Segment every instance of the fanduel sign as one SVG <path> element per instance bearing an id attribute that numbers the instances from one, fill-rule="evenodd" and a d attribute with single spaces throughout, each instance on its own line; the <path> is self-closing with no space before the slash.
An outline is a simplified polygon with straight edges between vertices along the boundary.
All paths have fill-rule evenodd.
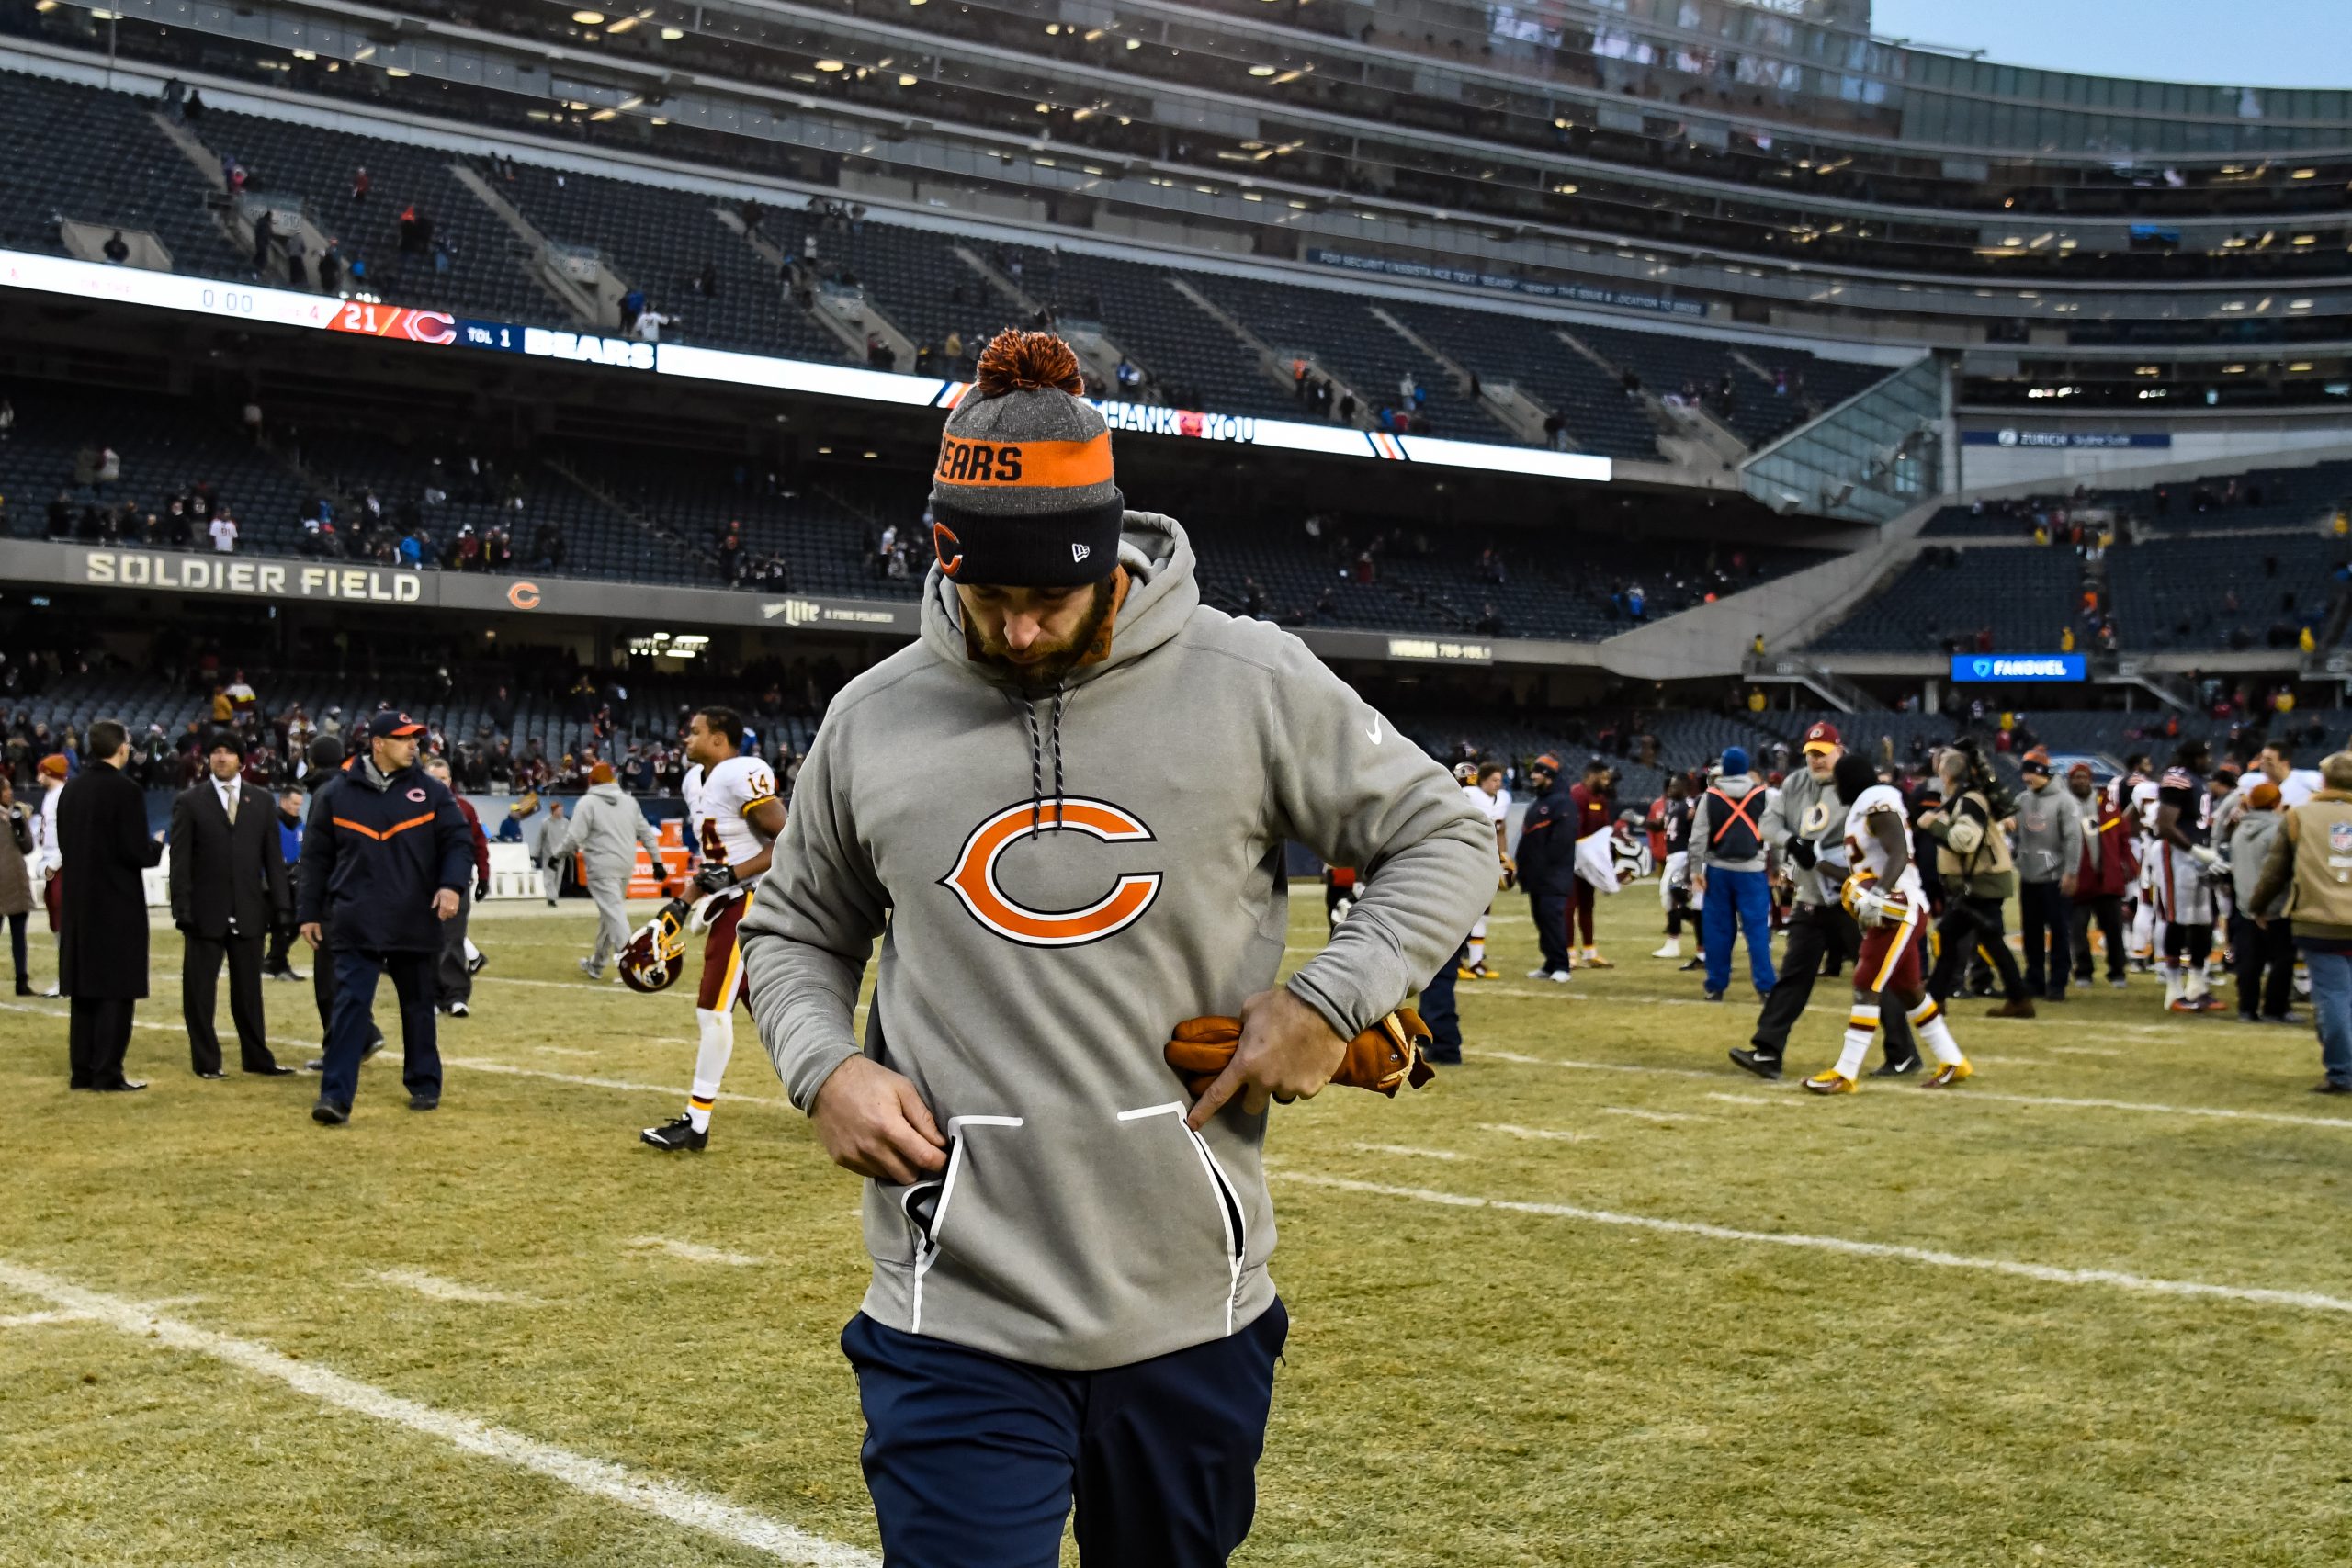
<path id="1" fill-rule="evenodd" d="M 1952 655 L 1950 678 L 1953 682 L 2082 682 L 2087 679 L 2087 657 L 2081 654 L 1999 655 Z"/>

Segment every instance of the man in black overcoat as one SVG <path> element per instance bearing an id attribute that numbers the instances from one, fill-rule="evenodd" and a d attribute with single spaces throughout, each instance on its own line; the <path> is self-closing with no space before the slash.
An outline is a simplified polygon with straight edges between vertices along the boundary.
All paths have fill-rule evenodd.
<path id="1" fill-rule="evenodd" d="M 62 859 L 74 869 L 62 886 L 60 933 L 60 992 L 70 1000 L 70 1088 L 103 1091 L 131 1091 L 147 1086 L 126 1078 L 122 1069 L 138 1002 L 148 995 L 148 914 L 141 874 L 163 859 L 163 841 L 148 832 L 143 791 L 119 770 L 131 755 L 127 728 L 116 720 L 101 719 L 91 724 L 85 736 L 83 766 L 58 799 L 57 834 Z"/>
<path id="2" fill-rule="evenodd" d="M 274 799 L 266 789 L 248 789 L 243 781 L 243 742 L 232 730 L 221 729 L 208 744 L 206 778 L 175 797 L 171 824 L 170 897 L 175 924 L 184 936 L 183 1003 L 192 1068 L 201 1079 L 224 1077 L 214 1015 L 219 975 L 224 957 L 230 973 L 231 1011 L 239 1036 L 243 1071 L 259 1076 L 288 1076 L 294 1069 L 278 1066 L 266 1041 L 262 977 L 264 942 L 273 926 L 290 919 L 291 903 Z"/>

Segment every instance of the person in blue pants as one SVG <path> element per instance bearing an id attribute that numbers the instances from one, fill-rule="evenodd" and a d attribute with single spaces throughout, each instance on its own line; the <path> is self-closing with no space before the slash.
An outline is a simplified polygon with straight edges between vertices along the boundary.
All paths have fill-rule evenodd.
<path id="1" fill-rule="evenodd" d="M 1457 950 L 1454 957 L 1441 964 L 1434 976 L 1419 991 L 1418 1010 L 1430 1033 L 1430 1043 L 1424 1053 L 1429 1061 L 1441 1065 L 1458 1065 L 1461 1060 L 1462 1039 L 1457 1004 L 1458 960 L 1466 957 L 1466 947 Z"/>
<path id="2" fill-rule="evenodd" d="M 1720 773 L 1701 796 L 1694 813 L 1690 841 L 1693 890 L 1703 897 L 1701 919 L 1706 1000 L 1723 1001 L 1728 984 L 1735 935 L 1745 932 L 1752 980 L 1759 995 L 1770 992 L 1777 978 L 1770 952 L 1770 905 L 1766 852 L 1761 824 L 1768 797 L 1767 785 L 1749 773 L 1749 760 L 1744 749 L 1734 745 L 1723 753 Z"/>

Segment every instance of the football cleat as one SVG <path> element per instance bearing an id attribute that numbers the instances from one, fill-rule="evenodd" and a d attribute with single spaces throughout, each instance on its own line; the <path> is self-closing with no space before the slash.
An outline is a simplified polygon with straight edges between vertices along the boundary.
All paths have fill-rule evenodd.
<path id="1" fill-rule="evenodd" d="M 1907 1076 L 1917 1073 L 1921 1066 L 1922 1058 L 1915 1055 L 1907 1057 L 1885 1061 L 1871 1075 L 1877 1077 L 1894 1077 Z"/>
<path id="2" fill-rule="evenodd" d="M 1782 1066 L 1781 1056 L 1756 1049 L 1744 1047 L 1731 1049 L 1728 1053 L 1729 1057 L 1736 1066 L 1766 1080 L 1777 1080 L 1781 1077 Z"/>
<path id="3" fill-rule="evenodd" d="M 1973 1077 L 1973 1068 L 1964 1057 L 1958 1062 L 1939 1065 L 1935 1073 L 1923 1081 L 1922 1088 L 1938 1089 L 1953 1087 Z"/>
<path id="4" fill-rule="evenodd" d="M 1604 957 L 1595 949 L 1588 952 L 1582 961 L 1585 966 L 1589 968 L 1603 969 L 1615 967 L 1614 964 Z"/>
<path id="5" fill-rule="evenodd" d="M 1482 977 L 1479 969 L 1465 965 L 1458 965 L 1456 971 L 1456 981 L 1461 982 L 1475 982 Z"/>
<path id="6" fill-rule="evenodd" d="M 1855 1081 L 1832 1068 L 1824 1070 L 1804 1080 L 1803 1088 L 1809 1092 L 1825 1095 L 1855 1093 L 1859 1089 Z"/>
<path id="7" fill-rule="evenodd" d="M 707 1143 L 707 1132 L 694 1130 L 689 1117 L 682 1114 L 668 1122 L 641 1130 L 640 1142 L 655 1148 L 672 1152 L 705 1150 Z"/>

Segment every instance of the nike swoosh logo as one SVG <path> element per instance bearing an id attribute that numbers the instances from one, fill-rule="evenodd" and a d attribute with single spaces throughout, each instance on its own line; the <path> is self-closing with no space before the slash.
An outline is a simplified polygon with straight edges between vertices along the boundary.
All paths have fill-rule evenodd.
<path id="1" fill-rule="evenodd" d="M 1383 739 L 1383 720 L 1377 714 L 1367 732 L 1370 740 L 1376 745 L 1381 743 Z"/>

